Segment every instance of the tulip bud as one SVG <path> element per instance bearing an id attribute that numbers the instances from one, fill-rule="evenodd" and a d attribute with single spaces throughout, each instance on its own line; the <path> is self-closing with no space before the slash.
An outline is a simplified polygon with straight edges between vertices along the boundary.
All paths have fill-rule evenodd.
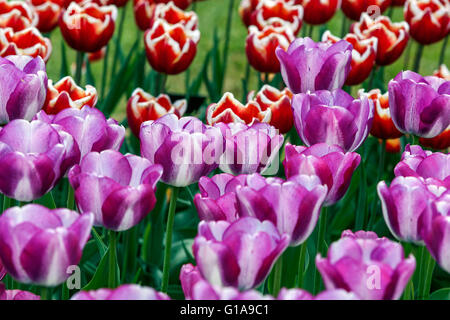
<path id="1" fill-rule="evenodd" d="M 325 23 L 329 21 L 334 15 L 339 8 L 341 4 L 341 0 L 329 0 L 325 1 L 319 0 L 298 0 L 302 5 L 304 9 L 304 18 L 303 16 L 304 21 L 311 25 L 320 25 Z"/>
<path id="2" fill-rule="evenodd" d="M 50 39 L 42 36 L 38 29 L 31 27 L 30 28 L 26 28 L 20 31 L 14 32 L 12 28 L 6 28 L 0 29 L 0 56 L 5 57 L 12 55 L 24 55 L 34 57 L 32 58 L 41 57 L 46 63 L 52 53 L 52 47 Z"/>
<path id="3" fill-rule="evenodd" d="M 64 0 L 26 0 L 33 8 L 37 16 L 37 23 L 36 28 L 40 30 L 41 32 L 46 33 L 51 31 L 57 27 L 59 19 L 64 7 Z"/>
<path id="4" fill-rule="evenodd" d="M 170 300 L 170 298 L 165 294 L 157 291 L 149 287 L 145 287 L 134 284 L 125 284 L 113 289 L 106 288 L 88 291 L 81 291 L 75 294 L 70 300 Z"/>
<path id="5" fill-rule="evenodd" d="M 361 18 L 362 14 L 365 14 L 371 8 L 377 8 L 377 12 L 380 16 L 389 6 L 392 0 L 342 0 L 341 8 L 344 14 L 349 18 L 357 21 Z"/>
<path id="6" fill-rule="evenodd" d="M 23 1 L 14 1 L 0 0 L 0 28 L 12 28 L 14 32 L 20 31 L 27 28 L 36 26 L 38 22 L 38 17 L 32 7 Z"/>
<path id="7" fill-rule="evenodd" d="M 27 291 L 17 290 L 5 290 L 5 285 L 2 283 L 0 283 L 0 301 L 3 300 L 40 300 L 40 297 L 32 293 Z"/>
<path id="8" fill-rule="evenodd" d="M 261 31 L 266 26 L 270 25 L 276 27 L 287 25 L 292 31 L 294 35 L 297 35 L 302 26 L 303 12 L 303 7 L 300 5 L 292 4 L 283 0 L 266 0 L 261 2 L 260 2 L 251 16 L 251 24 L 257 26 Z"/>

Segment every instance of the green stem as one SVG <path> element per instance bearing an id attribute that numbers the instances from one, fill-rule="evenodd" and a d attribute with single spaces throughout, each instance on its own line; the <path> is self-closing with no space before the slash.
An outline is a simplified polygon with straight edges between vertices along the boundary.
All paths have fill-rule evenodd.
<path id="1" fill-rule="evenodd" d="M 117 284 L 116 282 L 117 276 L 117 259 L 116 236 L 116 232 L 110 229 L 109 234 L 109 265 L 108 284 L 109 288 L 115 288 Z"/>
<path id="2" fill-rule="evenodd" d="M 103 71 L 102 77 L 101 88 L 100 97 L 102 102 L 104 100 L 106 84 L 107 80 L 108 63 L 109 49 L 109 45 L 107 45 L 106 48 L 105 55 L 103 61 L 103 67 L 102 71 Z"/>
<path id="3" fill-rule="evenodd" d="M 74 211 L 75 207 L 74 190 L 71 185 L 68 186 L 67 204 L 67 208 Z"/>
<path id="4" fill-rule="evenodd" d="M 9 208 L 11 207 L 12 203 L 12 199 L 8 197 L 5 195 L 4 194 L 3 205 L 3 211 L 4 211 Z"/>
<path id="5" fill-rule="evenodd" d="M 384 167 L 385 163 L 386 153 L 386 140 L 383 139 L 380 145 L 379 146 L 379 154 L 378 169 L 376 182 L 381 181 L 383 178 Z M 376 216 L 376 212 L 378 201 L 378 197 L 375 197 L 370 212 L 370 217 L 368 225 L 369 230 L 371 230 L 375 220 Z"/>
<path id="6" fill-rule="evenodd" d="M 449 36 L 447 35 L 444 40 L 442 46 L 440 53 L 439 60 L 438 69 L 442 63 L 443 65 L 446 49 L 447 45 Z"/>
<path id="7" fill-rule="evenodd" d="M 420 65 L 421 58 L 423 53 L 424 45 L 423 45 L 419 43 L 418 44 L 417 50 L 414 62 L 413 71 L 419 73 Z"/>
<path id="8" fill-rule="evenodd" d="M 225 35 L 225 41 L 223 55 L 222 61 L 223 61 L 222 71 L 223 69 L 222 76 L 221 87 L 219 88 L 221 92 L 222 91 L 223 83 L 224 81 L 227 68 L 228 57 L 229 47 L 231 35 L 232 25 L 232 21 L 234 10 L 233 11 L 234 4 L 234 0 L 229 0 L 228 14 L 227 19 Z"/>
<path id="9" fill-rule="evenodd" d="M 41 300 L 51 300 L 50 291 L 49 293 L 49 288 L 45 287 L 41 287 L 40 292 L 40 296 Z"/>
<path id="10" fill-rule="evenodd" d="M 356 231 L 362 230 L 364 226 L 365 219 L 366 213 L 366 192 L 365 187 L 367 182 L 364 162 L 362 159 L 360 166 L 360 184 L 358 200 L 358 207 L 356 215 L 355 228 Z"/>
<path id="11" fill-rule="evenodd" d="M 341 29 L 341 38 L 343 38 L 346 34 L 348 30 L 347 24 L 348 20 L 345 14 L 343 14 Z"/>
<path id="12" fill-rule="evenodd" d="M 119 24 L 118 33 L 115 44 L 115 50 L 113 58 L 113 62 L 111 74 L 111 79 L 113 79 L 115 75 L 117 62 L 119 55 L 119 51 L 122 35 L 123 33 L 124 23 L 126 15 L 127 6 L 124 6 L 122 10 Z"/>
<path id="13" fill-rule="evenodd" d="M 418 295 L 418 299 L 424 300 L 429 297 L 430 290 L 433 271 L 435 266 L 435 262 L 425 245 L 419 250 L 420 254 L 419 265 L 419 271 L 418 269 L 419 274 Z"/>
<path id="14" fill-rule="evenodd" d="M 312 24 L 310 25 L 309 26 L 309 30 L 308 34 L 309 38 L 313 39 L 313 33 L 314 29 Z"/>
<path id="15" fill-rule="evenodd" d="M 172 194 L 170 200 L 168 215 L 167 222 L 165 242 L 164 260 L 163 267 L 163 274 L 161 291 L 166 294 L 168 290 L 169 280 L 170 262 L 172 242 L 172 237 L 174 221 L 176 206 L 176 202 L 180 188 L 174 187 L 172 189 Z"/>
<path id="16" fill-rule="evenodd" d="M 69 298 L 69 290 L 67 286 L 67 283 L 65 282 L 63 282 L 62 286 L 62 290 L 61 299 L 64 300 L 68 300 Z"/>
<path id="17" fill-rule="evenodd" d="M 317 242 L 316 247 L 317 245 L 317 254 L 322 254 L 323 252 L 325 241 L 325 237 L 327 220 L 328 216 L 327 211 L 327 207 L 323 207 L 319 219 L 318 233 Z M 314 294 L 318 293 L 320 289 L 320 282 L 321 278 L 318 269 L 316 268 L 314 276 L 314 286 L 313 290 Z"/>
<path id="18" fill-rule="evenodd" d="M 282 277 L 283 265 L 283 256 L 280 256 L 278 260 L 275 265 L 274 271 L 273 284 L 272 296 L 276 297 L 278 294 L 281 288 Z"/>
<path id="19" fill-rule="evenodd" d="M 303 279 L 305 271 L 305 264 L 307 248 L 307 241 L 304 242 L 304 243 L 300 245 L 300 253 L 299 260 L 298 271 L 297 286 L 298 288 L 302 288 L 303 284 Z"/>
<path id="20" fill-rule="evenodd" d="M 412 46 L 411 42 L 409 42 L 405 51 L 404 57 L 403 70 L 407 70 L 409 65 L 409 62 L 410 54 Z"/>
<path id="21" fill-rule="evenodd" d="M 74 79 L 76 84 L 81 86 L 82 70 L 84 56 L 84 52 L 80 51 L 77 51 L 76 58 L 76 66 L 75 79 Z"/>

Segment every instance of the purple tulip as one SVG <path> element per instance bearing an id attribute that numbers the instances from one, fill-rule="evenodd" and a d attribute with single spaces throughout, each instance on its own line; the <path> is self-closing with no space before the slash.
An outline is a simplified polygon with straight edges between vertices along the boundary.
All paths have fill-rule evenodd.
<path id="1" fill-rule="evenodd" d="M 79 151 L 74 149 L 74 142 L 72 137 L 68 134 L 64 132 L 58 132 L 54 126 L 38 120 L 34 120 L 30 122 L 20 119 L 9 122 L 0 132 L 0 191 L 8 197 L 21 201 L 31 201 L 39 198 L 52 189 L 58 180 L 64 175 L 67 168 L 67 160 L 79 159 Z"/>
<path id="2" fill-rule="evenodd" d="M 438 152 L 434 153 L 430 151 L 426 151 L 417 145 L 407 145 L 400 161 L 394 169 L 395 176 L 412 176 L 426 178 L 424 179 L 431 178 L 443 181 L 447 184 L 447 188 L 450 188 L 450 155 Z"/>
<path id="3" fill-rule="evenodd" d="M 107 289 L 107 288 L 89 291 L 81 291 L 74 295 L 70 300 L 170 300 L 170 297 L 163 293 L 157 291 L 149 287 L 145 287 L 134 284 L 124 284 L 115 289 Z"/>
<path id="4" fill-rule="evenodd" d="M 7 290 L 5 289 L 5 285 L 2 283 L 0 283 L 0 301 L 5 300 L 40 300 L 40 297 L 32 293 L 27 291 L 17 290 Z"/>
<path id="5" fill-rule="evenodd" d="M 76 212 L 66 209 L 58 209 L 52 210 L 36 204 L 31 204 L 20 208 L 14 207 L 5 211 L 0 217 L 0 258 L 8 273 L 19 282 L 47 286 L 56 286 L 65 281 L 71 273 L 67 273 L 67 267 L 79 264 L 84 246 L 89 238 L 94 218 L 92 212 L 80 215 Z"/>
<path id="6" fill-rule="evenodd" d="M 300 289 L 290 289 L 282 288 L 277 296 L 277 300 L 360 300 L 354 293 L 345 291 L 346 290 L 338 289 L 327 290 L 320 293 L 315 297 L 308 292 L 304 290 Z"/>
<path id="7" fill-rule="evenodd" d="M 69 173 L 69 180 L 75 191 L 75 200 L 81 212 L 93 212 L 95 216 L 95 225 L 103 226 L 116 231 L 121 231 L 129 229 L 139 223 L 154 207 L 156 200 L 154 192 L 158 181 L 162 174 L 162 167 L 158 165 L 153 165 L 146 159 L 130 154 L 125 156 L 114 150 L 107 150 L 99 153 L 95 152 L 88 153 L 82 160 L 80 165 L 75 165 Z"/>
<path id="8" fill-rule="evenodd" d="M 264 173 L 266 174 L 277 173 L 279 161 L 275 160 L 278 155 L 278 152 L 283 143 L 283 135 L 274 127 L 266 123 L 261 123 L 257 122 L 249 126 L 243 123 L 217 123 L 215 126 L 220 128 L 226 140 L 225 151 L 220 160 L 220 169 L 225 172 L 236 175 L 241 174 Z"/>
<path id="9" fill-rule="evenodd" d="M 56 115 L 48 115 L 41 111 L 35 118 L 58 125 L 61 129 L 72 135 L 80 150 L 81 154 L 81 159 L 87 154 L 92 151 L 100 152 L 107 149 L 119 150 L 124 140 L 125 134 L 125 128 L 117 123 L 113 118 L 106 119 L 103 113 L 97 109 L 86 105 L 82 109 L 68 108 L 61 111 Z"/>
<path id="10" fill-rule="evenodd" d="M 46 99 L 48 79 L 47 78 L 45 63 L 40 57 L 34 58 L 23 55 L 20 56 L 16 55 L 5 58 L 0 58 L 0 77 L 2 80 L 0 86 L 1 97 L 0 106 L 0 124 L 4 124 L 15 119 L 20 119 L 31 120 L 35 114 L 41 110 Z"/>
<path id="11" fill-rule="evenodd" d="M 350 184 L 353 173 L 359 164 L 361 159 L 360 155 L 354 152 L 346 152 L 336 144 L 331 146 L 325 143 L 319 143 L 309 147 L 299 146 L 295 146 L 288 143 L 285 147 L 285 159 L 283 163 L 285 170 L 285 174 L 288 179 L 294 179 L 300 175 L 315 175 L 319 177 L 322 184 L 328 186 L 328 192 L 325 201 L 325 205 L 332 205 L 341 199 L 347 191 Z"/>
<path id="12" fill-rule="evenodd" d="M 201 275 L 213 285 L 222 286 L 231 286 L 243 290 L 255 288 L 267 277 L 277 259 L 283 252 L 289 244 L 289 236 L 285 234 L 280 235 L 275 226 L 269 221 L 262 222 L 255 218 L 245 217 L 231 223 L 225 221 L 211 222 L 202 221 L 199 225 L 198 234 L 194 240 L 193 251 Z"/>
<path id="13" fill-rule="evenodd" d="M 211 178 L 207 177 L 200 177 L 199 184 L 200 194 L 195 194 L 194 201 L 200 219 L 203 220 L 211 221 L 225 220 L 229 222 L 233 222 L 239 217 L 237 212 L 236 201 L 236 188 L 241 185 L 245 185 L 246 181 L 246 175 L 241 175 L 236 177 L 230 174 L 225 173 L 215 175 Z"/>
<path id="14" fill-rule="evenodd" d="M 6 271 L 2 263 L 1 262 L 0 260 L 0 281 L 3 279 L 6 274 Z"/>
<path id="15" fill-rule="evenodd" d="M 381 200 L 384 219 L 391 232 L 397 239 L 407 242 L 412 242 L 418 245 L 423 244 L 421 234 L 424 221 L 429 220 L 431 202 L 443 193 L 446 189 L 442 182 L 432 179 L 425 180 L 415 177 L 405 177 L 399 176 L 393 180 L 389 188 L 383 180 L 378 185 L 378 193 Z"/>
<path id="16" fill-rule="evenodd" d="M 237 187 L 237 193 L 238 211 L 241 216 L 252 216 L 262 221 L 267 220 L 271 221 L 277 228 L 281 234 L 288 234 L 290 237 L 290 246 L 296 246 L 304 242 L 310 235 L 314 229 L 317 223 L 322 205 L 327 193 L 327 187 L 322 185 L 317 180 L 309 185 L 305 185 L 292 181 L 284 181 L 278 178 L 265 178 L 257 174 L 247 177 L 247 186 Z"/>
<path id="17" fill-rule="evenodd" d="M 443 269 L 450 273 L 450 190 L 446 192 L 432 204 L 432 209 L 433 217 L 429 227 L 424 228 L 423 236 L 426 245 L 431 254 Z"/>
<path id="18" fill-rule="evenodd" d="M 281 72 L 284 82 L 294 94 L 300 93 L 313 92 L 317 90 L 331 90 L 339 88 L 343 86 L 351 67 L 352 45 L 344 40 L 341 40 L 334 44 L 322 42 L 317 43 L 307 37 L 297 39 L 291 43 L 287 51 L 285 51 L 280 47 L 276 49 L 276 54 L 281 66 Z"/>
<path id="19" fill-rule="evenodd" d="M 304 93 L 298 94 L 293 97 L 292 104 L 294 115 L 295 127 L 301 139 L 308 147 L 318 143 L 326 143 L 330 145 L 337 145 L 346 151 L 355 151 L 364 141 L 368 135 L 372 124 L 373 114 L 373 102 L 364 95 L 356 99 L 341 89 L 337 89 L 331 92 L 323 90 L 312 93 Z"/>
<path id="20" fill-rule="evenodd" d="M 141 144 L 141 152 L 144 157 L 148 159 L 154 164 L 159 164 L 163 166 L 163 175 L 161 180 L 170 185 L 180 187 L 189 185 L 198 181 L 202 176 L 206 176 L 212 171 L 218 167 L 219 159 L 223 152 L 224 142 L 220 129 L 203 124 L 199 119 L 192 117 L 183 117 L 179 119 L 175 114 L 168 114 L 154 121 L 150 121 L 144 122 L 141 126 L 140 136 Z"/>
<path id="21" fill-rule="evenodd" d="M 380 238 L 373 232 L 368 232 L 360 231 L 353 233 L 350 231 L 344 231 L 341 239 L 331 244 L 329 248 L 327 258 L 322 258 L 320 254 L 316 258 L 316 265 L 322 276 L 326 289 L 343 289 L 347 291 L 355 293 L 359 298 L 367 300 L 391 300 L 400 298 L 405 287 L 414 272 L 416 264 L 414 256 L 405 259 L 403 249 L 401 245 L 386 238 Z"/>
<path id="22" fill-rule="evenodd" d="M 202 277 L 197 267 L 195 267 L 191 264 L 187 264 L 182 266 L 180 273 L 180 278 L 181 284 L 186 300 L 257 300 L 270 299 L 273 297 L 267 296 L 262 296 L 257 290 L 250 290 L 243 292 L 241 292 L 237 289 L 233 287 L 226 287 L 214 286 L 212 285 Z"/>
<path id="23" fill-rule="evenodd" d="M 431 138 L 436 136 L 443 132 L 450 124 L 450 82 L 438 77 L 430 76 L 424 77 L 412 71 L 405 71 L 399 73 L 394 79 L 390 81 L 388 86 L 389 96 L 389 106 L 392 119 L 395 125 L 401 132 L 415 135 L 426 138 Z"/>

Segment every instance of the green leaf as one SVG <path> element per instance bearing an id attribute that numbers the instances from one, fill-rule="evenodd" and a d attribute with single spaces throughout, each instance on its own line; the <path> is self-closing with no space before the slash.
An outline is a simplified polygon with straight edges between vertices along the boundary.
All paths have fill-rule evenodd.
<path id="1" fill-rule="evenodd" d="M 55 209 L 56 207 L 56 205 L 51 191 L 49 192 L 40 198 L 33 201 L 33 203 L 39 204 L 51 209 Z"/>
<path id="2" fill-rule="evenodd" d="M 109 248 L 102 257 L 93 277 L 86 286 L 84 286 L 81 290 L 85 291 L 94 290 L 102 288 L 108 287 L 109 265 L 109 260 L 110 250 Z M 116 283 L 120 283 L 119 268 L 117 264 L 116 277 Z"/>
<path id="3" fill-rule="evenodd" d="M 450 288 L 443 288 L 436 291 L 431 294 L 429 299 L 432 300 L 450 300 Z"/>
<path id="4" fill-rule="evenodd" d="M 95 82 L 95 78 L 92 71 L 91 64 L 89 61 L 88 57 L 86 56 L 85 60 L 86 68 L 86 83 L 95 87 L 96 86 Z"/>
<path id="5" fill-rule="evenodd" d="M 60 78 L 62 78 L 70 74 L 69 67 L 67 61 L 66 49 L 65 42 L 63 41 L 61 41 L 61 63 L 60 74 Z"/>

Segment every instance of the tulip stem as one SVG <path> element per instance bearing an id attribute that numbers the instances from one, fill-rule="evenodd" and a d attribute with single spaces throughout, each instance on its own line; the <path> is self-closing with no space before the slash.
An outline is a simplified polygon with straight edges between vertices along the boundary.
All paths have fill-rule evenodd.
<path id="1" fill-rule="evenodd" d="M 113 58 L 113 62 L 111 74 L 111 79 L 114 78 L 116 71 L 116 66 L 119 55 L 119 50 L 122 36 L 123 32 L 124 23 L 126 15 L 127 5 L 125 5 L 122 10 L 120 19 L 118 32 L 115 44 L 115 50 Z"/>
<path id="2" fill-rule="evenodd" d="M 117 285 L 116 281 L 117 277 L 117 259 L 116 236 L 116 232 L 112 230 L 109 230 L 109 266 L 108 283 L 108 287 L 111 288 L 115 288 Z"/>
<path id="3" fill-rule="evenodd" d="M 277 296 L 281 288 L 282 277 L 283 265 L 283 256 L 280 256 L 278 260 L 275 265 L 274 271 L 273 282 L 273 287 L 272 294 L 275 298 Z"/>
<path id="4" fill-rule="evenodd" d="M 312 23 L 310 26 L 309 24 L 309 30 L 308 35 L 312 40 L 313 38 L 313 33 L 314 29 Z"/>
<path id="5" fill-rule="evenodd" d="M 106 45 L 105 54 L 103 61 L 103 67 L 102 72 L 103 70 L 102 78 L 101 87 L 100 98 L 101 96 L 101 101 L 103 101 L 105 94 L 105 90 L 107 79 L 108 63 L 109 49 L 109 45 Z"/>
<path id="6" fill-rule="evenodd" d="M 442 46 L 439 58 L 439 62 L 438 67 L 439 68 L 441 64 L 443 64 L 444 59 L 447 45 L 448 41 L 448 37 L 450 37 L 447 35 L 444 40 Z"/>
<path id="7" fill-rule="evenodd" d="M 420 65 L 421 58 L 423 53 L 424 45 L 418 43 L 418 45 L 414 62 L 413 71 L 419 73 Z"/>
<path id="8" fill-rule="evenodd" d="M 224 81 L 227 68 L 228 56 L 230 40 L 231 37 L 232 21 L 234 10 L 233 11 L 234 4 L 234 0 L 229 0 L 228 14 L 227 19 L 225 35 L 225 40 L 223 52 L 223 56 L 222 61 L 223 61 L 222 72 L 222 77 L 220 86 L 219 88 L 221 92 L 222 90 Z"/>
<path id="9" fill-rule="evenodd" d="M 403 70 L 407 70 L 409 65 L 410 54 L 411 50 L 412 44 L 409 42 L 405 51 L 404 58 Z"/>
<path id="10" fill-rule="evenodd" d="M 346 16 L 345 15 L 344 13 L 343 15 L 341 29 L 341 38 L 343 38 L 346 34 L 348 30 L 347 21 L 348 21 Z"/>
<path id="11" fill-rule="evenodd" d="M 75 81 L 77 85 L 81 85 L 82 72 L 82 68 L 84 56 L 84 52 L 80 51 L 77 51 L 76 58 L 76 68 L 75 77 Z"/>
<path id="12" fill-rule="evenodd" d="M 74 210 L 75 208 L 74 190 L 69 183 L 68 187 L 67 204 L 67 208 L 70 210 Z"/>
<path id="13" fill-rule="evenodd" d="M 386 140 L 383 139 L 379 145 L 379 156 L 378 169 L 376 183 L 377 183 L 383 179 L 383 175 L 385 162 L 386 154 Z M 376 218 L 376 212 L 378 201 L 378 197 L 375 197 L 372 204 L 368 226 L 368 229 L 371 230 Z"/>
<path id="14" fill-rule="evenodd" d="M 172 193 L 170 199 L 169 209 L 168 214 L 166 231 L 165 244 L 164 258 L 163 267 L 163 274 L 161 291 L 166 294 L 168 290 L 169 281 L 170 261 L 171 253 L 172 237 L 176 204 L 179 191 L 179 187 L 172 187 Z"/>
<path id="15" fill-rule="evenodd" d="M 325 242 L 325 237 L 327 220 L 328 216 L 327 211 L 327 207 L 323 207 L 319 219 L 319 227 L 317 241 L 317 254 L 322 254 Z M 319 272 L 317 268 L 316 268 L 314 276 L 314 285 L 313 290 L 314 294 L 318 293 L 320 289 L 320 280 L 321 280 Z"/>
<path id="16" fill-rule="evenodd" d="M 432 276 L 434 270 L 435 264 L 435 260 L 433 259 L 426 246 L 422 246 L 419 251 L 420 255 L 419 263 L 420 263 L 418 272 L 419 272 L 418 296 L 418 299 L 423 300 L 427 299 L 429 296 L 431 284 Z"/>
<path id="17" fill-rule="evenodd" d="M 49 292 L 49 288 L 45 287 L 41 287 L 40 292 L 40 296 L 41 300 L 51 300 L 51 298 Z"/>
<path id="18" fill-rule="evenodd" d="M 3 203 L 3 211 L 4 211 L 11 207 L 12 203 L 12 199 L 8 197 L 5 195 L 4 194 Z"/>
<path id="19" fill-rule="evenodd" d="M 307 248 L 307 241 L 304 242 L 304 243 L 300 245 L 299 267 L 298 270 L 297 286 L 298 288 L 302 288 L 303 284 L 303 279 L 305 271 L 305 264 Z"/>

